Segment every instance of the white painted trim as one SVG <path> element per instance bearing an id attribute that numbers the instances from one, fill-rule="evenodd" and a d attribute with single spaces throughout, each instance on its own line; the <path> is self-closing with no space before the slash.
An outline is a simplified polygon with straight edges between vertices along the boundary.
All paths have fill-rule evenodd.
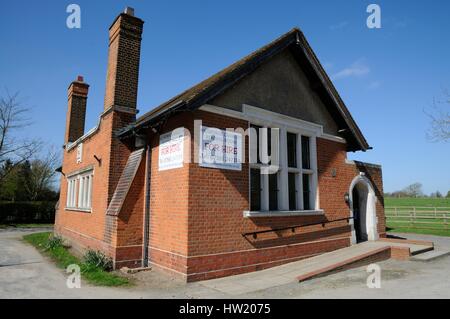
<path id="1" fill-rule="evenodd" d="M 69 178 L 76 175 L 82 174 L 86 172 L 88 172 L 94 169 L 94 165 L 90 165 L 88 166 L 83 168 L 66 174 L 67 178 Z"/>
<path id="2" fill-rule="evenodd" d="M 248 118 L 241 112 L 225 108 L 212 105 L 208 104 L 205 104 L 199 108 L 199 110 L 212 113 L 226 116 L 238 119 L 244 120 L 248 120 Z"/>
<path id="3" fill-rule="evenodd" d="M 289 130 L 293 130 L 317 136 L 321 136 L 323 133 L 323 127 L 318 124 L 302 120 L 256 107 L 245 104 L 242 105 L 243 112 L 250 121 L 255 124 L 260 124 L 269 126 L 284 127 Z"/>
<path id="4" fill-rule="evenodd" d="M 359 183 L 363 183 L 366 188 L 367 186 L 367 191 L 366 208 L 365 215 L 367 235 L 369 241 L 373 241 L 378 240 L 379 236 L 377 228 L 378 220 L 376 212 L 376 204 L 377 200 L 374 189 L 370 181 L 367 177 L 362 174 L 358 174 L 352 181 L 349 188 L 349 195 L 350 217 L 354 218 L 353 205 L 353 188 Z M 351 243 L 356 245 L 356 236 L 354 220 L 350 218 L 349 222 L 351 226 Z"/>
<path id="5" fill-rule="evenodd" d="M 342 143 L 344 144 L 348 142 L 343 138 L 338 136 L 337 136 L 326 133 L 324 133 L 320 136 L 319 137 L 321 138 L 336 142 Z"/>
<path id="6" fill-rule="evenodd" d="M 100 127 L 100 123 L 101 119 L 100 119 L 97 125 L 91 129 L 86 133 L 75 141 L 71 143 L 67 143 L 66 146 L 66 150 L 69 151 L 74 148 L 79 144 L 88 138 L 93 135 L 98 131 Z"/>
<path id="7" fill-rule="evenodd" d="M 206 104 L 198 108 L 203 111 L 226 116 L 242 120 L 251 121 L 257 121 L 267 123 L 271 118 L 270 122 L 274 124 L 278 123 L 281 126 L 285 126 L 290 123 L 293 129 L 301 127 L 303 129 L 307 128 L 315 132 L 319 131 L 316 136 L 322 138 L 333 141 L 343 143 L 347 143 L 344 138 L 326 133 L 323 132 L 323 127 L 318 124 L 278 113 L 270 111 L 260 108 L 244 104 L 243 107 L 243 112 L 241 112 L 229 109 L 208 104 Z M 258 116 L 254 116 L 255 112 L 260 114 Z"/>

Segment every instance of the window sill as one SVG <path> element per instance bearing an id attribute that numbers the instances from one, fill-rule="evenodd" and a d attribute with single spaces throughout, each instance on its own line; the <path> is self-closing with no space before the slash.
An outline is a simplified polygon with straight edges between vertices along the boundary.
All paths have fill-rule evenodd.
<path id="1" fill-rule="evenodd" d="M 66 212 L 67 211 L 80 212 L 91 213 L 92 211 L 92 209 L 87 209 L 72 207 L 65 207 Z"/>
<path id="2" fill-rule="evenodd" d="M 258 217 L 279 217 L 300 216 L 319 216 L 324 215 L 324 211 L 319 209 L 320 210 L 308 210 L 286 211 L 243 211 L 243 217 L 245 218 Z"/>

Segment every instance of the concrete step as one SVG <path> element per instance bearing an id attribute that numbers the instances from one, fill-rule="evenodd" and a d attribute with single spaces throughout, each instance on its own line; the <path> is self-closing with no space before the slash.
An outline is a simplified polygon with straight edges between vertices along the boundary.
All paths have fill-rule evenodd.
<path id="1" fill-rule="evenodd" d="M 438 249 L 434 249 L 436 250 L 433 250 L 422 253 L 415 255 L 411 258 L 411 260 L 418 261 L 426 262 L 450 255 L 450 250 Z"/>

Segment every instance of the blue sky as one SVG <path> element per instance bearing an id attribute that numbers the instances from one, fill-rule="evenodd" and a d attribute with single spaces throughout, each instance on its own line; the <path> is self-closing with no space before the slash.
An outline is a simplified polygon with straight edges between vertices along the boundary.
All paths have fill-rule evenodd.
<path id="1" fill-rule="evenodd" d="M 63 144 L 68 84 L 80 73 L 90 85 L 86 130 L 94 126 L 103 107 L 107 59 L 108 27 L 115 17 L 127 5 L 135 8 L 136 14 L 145 21 L 143 38 L 138 105 L 142 113 L 198 82 L 296 26 L 302 29 L 373 149 L 365 153 L 350 153 L 349 158 L 382 164 L 385 190 L 394 191 L 414 182 L 423 182 L 425 192 L 439 191 L 446 193 L 450 188 L 450 143 L 430 143 L 426 138 L 428 119 L 422 110 L 431 106 L 433 98 L 441 96 L 442 88 L 450 88 L 450 42 L 448 42 L 450 2 L 446 1 L 279 1 L 215 1 L 207 0 L 185 1 L 28 1 L 2 1 L 2 15 L 0 21 L 0 88 L 8 87 L 10 91 L 20 91 L 25 102 L 32 108 L 34 125 L 24 130 L 23 135 L 39 137 L 58 147 Z M 81 6 L 81 29 L 67 29 L 66 24 L 66 8 L 71 2 Z M 368 29 L 366 8 L 369 3 L 378 3 L 381 8 L 382 29 Z"/>

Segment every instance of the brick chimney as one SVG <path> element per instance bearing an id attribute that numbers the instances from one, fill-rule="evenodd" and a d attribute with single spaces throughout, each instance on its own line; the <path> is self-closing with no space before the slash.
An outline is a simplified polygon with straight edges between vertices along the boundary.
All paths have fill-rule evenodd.
<path id="1" fill-rule="evenodd" d="M 78 76 L 76 80 L 71 83 L 68 89 L 68 108 L 66 120 L 65 144 L 69 142 L 73 142 L 84 134 L 85 122 L 86 109 L 88 90 L 89 86 L 86 82 L 85 84 L 82 76 Z"/>
<path id="2" fill-rule="evenodd" d="M 140 60 L 141 38 L 144 22 L 140 19 L 134 16 L 134 9 L 127 7 L 124 12 L 119 15 L 112 24 L 109 30 L 109 43 L 108 64 L 104 105 L 105 111 L 112 107 L 123 109 L 131 111 L 136 111 L 139 67 Z"/>

